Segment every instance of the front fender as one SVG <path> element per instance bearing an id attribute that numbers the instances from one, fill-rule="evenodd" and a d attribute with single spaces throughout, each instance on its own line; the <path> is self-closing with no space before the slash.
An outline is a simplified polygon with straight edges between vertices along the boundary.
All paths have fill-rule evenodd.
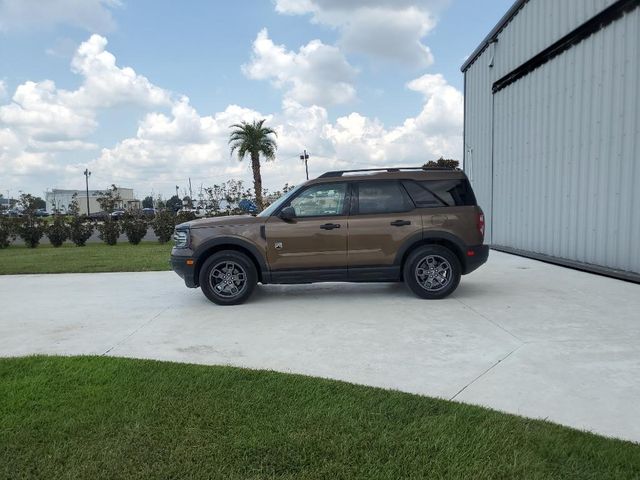
<path id="1" fill-rule="evenodd" d="M 199 275 L 199 269 L 207 256 L 207 252 L 222 246 L 229 245 L 248 251 L 255 259 L 260 269 L 260 272 L 263 283 L 268 283 L 270 276 L 268 265 L 266 261 L 266 253 L 257 245 L 246 239 L 232 236 L 221 236 L 212 238 L 203 242 L 194 250 L 193 255 L 195 262 L 195 276 Z"/>

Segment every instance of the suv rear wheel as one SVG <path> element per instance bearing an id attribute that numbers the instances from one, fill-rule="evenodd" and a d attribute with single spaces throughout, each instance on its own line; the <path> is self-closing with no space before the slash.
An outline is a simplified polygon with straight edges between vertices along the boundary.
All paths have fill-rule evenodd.
<path id="1" fill-rule="evenodd" d="M 439 299 L 447 297 L 457 288 L 461 275 L 461 267 L 457 256 L 450 250 L 445 247 L 437 245 L 428 245 L 419 248 L 410 254 L 405 262 L 403 271 L 405 284 L 418 296 L 427 299 Z"/>
<path id="2" fill-rule="evenodd" d="M 236 305 L 245 302 L 253 291 L 257 282 L 257 272 L 254 264 L 244 253 L 228 250 L 215 253 L 207 259 L 200 270 L 199 281 L 202 291 L 209 300 L 219 305 Z"/>

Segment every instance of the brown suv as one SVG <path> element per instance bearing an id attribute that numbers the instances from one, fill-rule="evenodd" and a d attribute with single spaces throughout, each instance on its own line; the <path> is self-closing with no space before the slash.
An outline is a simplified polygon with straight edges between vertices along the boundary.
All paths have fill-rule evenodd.
<path id="1" fill-rule="evenodd" d="M 176 242 L 171 255 L 173 270 L 192 288 L 200 286 L 209 300 L 222 305 L 240 304 L 250 296 L 257 283 L 290 284 L 321 282 L 387 282 L 404 281 L 417 296 L 429 299 L 444 298 L 455 290 L 462 275 L 471 272 L 487 261 L 488 247 L 483 245 L 484 217 L 465 174 L 457 169 L 389 168 L 385 169 L 328 172 L 292 190 L 256 216 L 229 216 L 203 219 L 177 225 L 174 237 Z"/>

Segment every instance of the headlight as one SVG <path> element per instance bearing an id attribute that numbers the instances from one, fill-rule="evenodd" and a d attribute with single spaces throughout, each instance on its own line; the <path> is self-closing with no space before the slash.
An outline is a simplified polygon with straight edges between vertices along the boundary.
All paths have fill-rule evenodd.
<path id="1" fill-rule="evenodd" d="M 187 248 L 189 245 L 189 240 L 190 234 L 189 230 L 176 230 L 173 237 L 175 242 L 175 248 Z"/>

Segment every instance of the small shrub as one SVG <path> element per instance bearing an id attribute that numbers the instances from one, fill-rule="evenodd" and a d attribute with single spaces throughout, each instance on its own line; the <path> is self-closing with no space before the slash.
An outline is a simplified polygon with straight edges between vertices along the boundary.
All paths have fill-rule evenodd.
<path id="1" fill-rule="evenodd" d="M 120 234 L 120 227 L 117 221 L 113 220 L 110 216 L 105 216 L 103 221 L 100 224 L 99 222 L 97 227 L 99 234 L 99 238 L 109 245 L 116 245 Z"/>
<path id="2" fill-rule="evenodd" d="M 12 218 L 6 217 L 0 217 L 0 249 L 8 247 L 13 240 L 15 240 L 16 233 L 16 229 L 15 222 Z"/>
<path id="3" fill-rule="evenodd" d="M 37 247 L 41 239 L 45 232 L 45 224 L 40 218 L 36 216 L 37 211 L 40 205 L 40 199 L 29 194 L 21 194 L 19 204 L 22 209 L 23 216 L 18 224 L 17 231 L 18 235 L 22 238 L 28 247 L 33 248 Z"/>
<path id="4" fill-rule="evenodd" d="M 69 226 L 69 237 L 76 246 L 85 246 L 87 241 L 92 235 L 94 230 L 94 226 L 90 219 L 85 215 L 80 215 L 77 198 L 77 194 L 73 194 L 73 199 L 68 209 L 69 216 L 71 216 Z"/>
<path id="5" fill-rule="evenodd" d="M 60 247 L 69 237 L 69 227 L 66 223 L 64 217 L 61 215 L 55 215 L 53 222 L 46 228 L 46 234 L 51 244 L 55 247 Z"/>
<path id="6" fill-rule="evenodd" d="M 174 215 L 168 210 L 162 210 L 157 212 L 156 216 L 152 222 L 152 228 L 160 243 L 164 243 L 168 242 L 171 238 L 174 230 Z"/>
<path id="7" fill-rule="evenodd" d="M 138 245 L 147 233 L 148 225 L 147 220 L 142 216 L 140 212 L 134 211 L 126 213 L 123 217 L 122 224 L 122 228 L 128 239 L 129 243 L 136 245 Z"/>
<path id="8" fill-rule="evenodd" d="M 45 232 L 45 226 L 43 221 L 36 217 L 29 215 L 23 217 L 22 221 L 18 224 L 18 233 L 28 247 L 33 248 L 38 246 Z"/>
<path id="9" fill-rule="evenodd" d="M 70 224 L 70 238 L 76 246 L 85 246 L 87 241 L 93 233 L 94 229 L 92 222 L 88 219 L 86 215 L 81 216 L 77 215 L 72 217 Z"/>
<path id="10" fill-rule="evenodd" d="M 175 225 L 176 225 L 194 220 L 197 218 L 194 212 L 190 211 L 180 211 L 175 217 Z"/>

